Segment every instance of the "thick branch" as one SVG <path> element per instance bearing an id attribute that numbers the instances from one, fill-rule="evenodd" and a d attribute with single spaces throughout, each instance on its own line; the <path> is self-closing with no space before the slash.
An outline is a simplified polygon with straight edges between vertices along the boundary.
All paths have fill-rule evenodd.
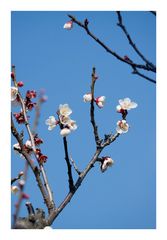
<path id="1" fill-rule="evenodd" d="M 73 182 L 72 171 L 70 162 L 68 152 L 67 140 L 66 137 L 63 137 L 63 142 L 65 154 L 65 158 L 67 166 L 68 172 L 68 174 L 69 188 L 72 193 L 74 190 L 74 184 Z"/>
<path id="2" fill-rule="evenodd" d="M 73 191 L 70 191 L 58 208 L 56 209 L 49 215 L 48 220 L 48 224 L 51 225 L 56 218 L 66 206 L 70 201 L 75 193 L 82 183 L 82 182 L 86 176 L 93 166 L 102 150 L 102 148 L 98 148 L 100 149 L 97 149 L 93 157 L 85 169 L 80 175 L 77 180 L 74 186 L 75 187 Z"/>

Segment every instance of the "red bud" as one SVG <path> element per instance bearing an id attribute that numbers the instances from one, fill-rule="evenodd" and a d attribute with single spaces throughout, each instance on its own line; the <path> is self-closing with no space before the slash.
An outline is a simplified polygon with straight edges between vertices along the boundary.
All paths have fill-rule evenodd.
<path id="1" fill-rule="evenodd" d="M 25 84 L 21 81 L 20 80 L 17 84 L 18 87 L 23 87 L 24 85 Z"/>

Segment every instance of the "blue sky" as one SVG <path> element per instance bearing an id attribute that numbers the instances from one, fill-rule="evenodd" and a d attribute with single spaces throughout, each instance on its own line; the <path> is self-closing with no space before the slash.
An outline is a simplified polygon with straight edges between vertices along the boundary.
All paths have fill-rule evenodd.
<path id="1" fill-rule="evenodd" d="M 86 229 L 126 229 L 155 228 L 156 224 L 155 173 L 156 169 L 155 156 L 155 108 L 156 104 L 155 85 L 137 76 L 132 75 L 130 67 L 120 62 L 111 56 L 91 39 L 87 35 L 82 29 L 75 25 L 71 31 L 63 30 L 63 25 L 68 19 L 67 14 L 72 14 L 80 20 L 89 19 L 89 27 L 96 35 L 122 56 L 127 55 L 136 61 L 142 63 L 138 56 L 134 53 L 121 29 L 117 25 L 117 16 L 115 12 L 57 12 L 12 12 L 12 64 L 16 65 L 17 81 L 24 81 L 25 86 L 22 90 L 23 94 L 29 89 L 39 90 L 44 88 L 49 100 L 43 105 L 38 132 L 44 143 L 41 147 L 43 152 L 49 157 L 45 166 L 48 174 L 49 182 L 53 190 L 57 205 L 61 203 L 68 191 L 68 182 L 62 140 L 57 127 L 52 132 L 48 131 L 44 121 L 51 115 L 56 115 L 59 104 L 68 103 L 73 111 L 72 118 L 77 121 L 78 129 L 68 137 L 69 152 L 82 171 L 90 160 L 95 148 L 89 116 L 89 105 L 83 102 L 82 97 L 85 93 L 89 92 L 92 66 L 96 66 L 98 77 L 95 92 L 95 96 L 106 95 L 106 103 L 104 109 L 95 109 L 95 115 L 101 136 L 115 130 L 116 124 L 120 117 L 115 108 L 120 98 L 129 97 L 138 103 L 138 108 L 130 111 L 127 118 L 130 128 L 128 133 L 120 136 L 117 141 L 105 149 L 102 155 L 110 155 L 115 161 L 114 166 L 102 174 L 98 164 L 91 170 L 70 203 L 58 217 L 52 227 L 63 229 L 67 228 Z M 155 64 L 155 18 L 150 12 L 122 12 L 124 22 L 138 48 Z M 40 194 L 35 183 L 33 175 L 29 171 L 29 180 L 26 186 L 26 192 L 31 196 L 30 200 L 35 207 L 45 208 Z M 12 154 L 12 177 L 22 170 L 25 161 Z M 26 215 L 24 203 L 21 212 L 22 217 Z M 17 198 L 12 196 L 12 210 Z M 33 111 L 30 115 L 33 123 Z M 12 137 L 12 144 L 16 142 Z M 77 179 L 75 172 L 73 177 Z M 23 126 L 19 126 L 20 131 Z"/>

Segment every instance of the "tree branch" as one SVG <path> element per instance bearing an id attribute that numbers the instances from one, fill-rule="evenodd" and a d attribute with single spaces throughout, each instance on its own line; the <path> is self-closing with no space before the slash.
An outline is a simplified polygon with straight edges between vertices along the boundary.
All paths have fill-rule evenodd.
<path id="1" fill-rule="evenodd" d="M 68 150 L 67 141 L 66 137 L 63 137 L 63 142 L 65 154 L 65 158 L 67 166 L 68 172 L 68 176 L 69 186 L 70 192 L 73 192 L 74 190 L 74 184 L 72 174 L 71 166 L 68 154 Z"/>
<path id="2" fill-rule="evenodd" d="M 73 166 L 78 175 L 82 174 L 81 173 L 81 170 L 80 172 L 75 162 L 70 155 L 70 159 Z"/>
<path id="3" fill-rule="evenodd" d="M 88 25 L 88 21 L 89 20 L 85 19 L 84 24 L 76 19 L 74 16 L 70 15 L 68 15 L 71 20 L 86 31 L 87 34 L 92 38 L 101 46 L 109 53 L 116 58 L 122 62 L 123 62 L 129 65 L 134 69 L 134 67 L 136 68 L 143 69 L 147 71 L 154 71 L 151 68 L 146 65 L 139 64 L 135 63 L 132 61 L 128 61 L 115 52 L 104 43 L 89 30 Z M 142 74 L 138 74 L 138 72 L 135 73 L 137 74 L 141 77 L 143 77 Z M 155 82 L 154 79 L 152 82 L 156 83 Z M 144 78 L 147 79 L 148 81 L 148 78 Z"/>
<path id="4" fill-rule="evenodd" d="M 36 155 L 36 149 L 33 135 L 31 131 L 27 116 L 26 111 L 26 109 L 24 101 L 19 91 L 18 90 L 18 94 L 22 109 L 25 121 L 25 126 L 27 130 L 28 134 L 29 135 L 32 147 L 33 153 L 37 161 L 38 161 L 38 159 Z M 43 165 L 44 164 L 40 164 L 40 169 L 43 176 L 44 183 L 47 193 L 48 191 L 47 202 L 48 212 L 55 208 L 55 204 L 53 199 L 52 192 L 48 183 L 47 176 L 46 178 L 45 171 Z M 16 74 L 15 70 L 15 66 L 12 66 L 12 70 L 14 77 L 12 78 L 14 83 L 14 86 L 17 87 Z M 35 170 L 34 173 L 35 174 L 39 175 L 39 171 L 38 169 L 37 174 Z M 14 127 L 13 119 L 12 122 L 12 123 Z M 45 192 L 44 196 L 46 194 Z M 20 142 L 19 143 L 20 145 Z M 22 145 L 23 147 L 23 144 Z M 41 179 L 40 180 L 41 182 Z M 42 185 L 43 187 L 43 184 Z M 46 196 L 45 197 L 46 199 Z"/>
<path id="5" fill-rule="evenodd" d="M 156 84 L 156 81 L 154 79 L 150 78 L 145 75 L 141 73 L 135 68 L 134 67 L 134 71 L 131 73 L 134 74 L 141 76 L 143 78 L 144 78 L 149 81 L 155 84 Z"/>
<path id="6" fill-rule="evenodd" d="M 91 121 L 93 128 L 96 145 L 96 147 L 99 147 L 100 143 L 100 140 L 98 132 L 98 126 L 96 125 L 94 113 L 94 89 L 96 81 L 96 75 L 95 68 L 93 68 L 92 71 L 92 76 L 91 87 L 91 91 L 92 99 L 90 103 L 90 115 Z"/>
<path id="7" fill-rule="evenodd" d="M 120 11 L 116 11 L 116 12 L 118 16 L 118 23 L 117 25 L 122 29 L 126 36 L 129 42 L 129 43 L 135 51 L 147 65 L 148 67 L 148 69 L 149 67 L 151 71 L 156 72 L 156 68 L 155 65 L 148 60 L 146 58 L 137 47 L 133 41 L 124 24 L 123 23 L 122 17 Z"/>
<path id="8" fill-rule="evenodd" d="M 93 157 L 85 169 L 80 175 L 77 180 L 74 186 L 74 190 L 69 192 L 62 203 L 61 202 L 60 206 L 51 213 L 50 214 L 47 220 L 48 220 L 48 223 L 50 226 L 57 217 L 70 201 L 75 193 L 82 183 L 82 182 L 86 176 L 93 166 L 102 150 L 102 148 L 98 148 L 100 149 L 97 149 Z"/>
<path id="9" fill-rule="evenodd" d="M 59 207 L 49 214 L 47 221 L 48 221 L 48 225 L 51 225 L 61 212 L 71 200 L 75 193 L 81 185 L 84 179 L 90 170 L 93 168 L 96 161 L 99 161 L 99 156 L 105 147 L 109 145 L 117 139 L 120 134 L 118 132 L 114 135 L 107 135 L 104 140 L 101 140 L 99 144 L 99 139 L 96 125 L 94 117 L 94 107 L 93 103 L 94 99 L 94 89 L 96 77 L 95 72 L 95 68 L 93 68 L 92 75 L 91 91 L 92 97 L 91 108 L 90 110 L 91 120 L 93 127 L 94 131 L 95 139 L 96 142 L 98 147 L 97 147 L 95 152 L 92 158 L 85 168 L 82 172 L 78 172 L 78 169 L 74 166 L 79 176 L 75 184 L 75 185 L 71 185 L 74 187 L 70 187 L 70 182 L 74 183 L 73 182 L 71 170 L 71 166 L 69 163 L 68 151 L 67 146 L 66 138 L 64 136 L 63 140 L 65 149 L 65 156 L 69 172 L 68 171 L 69 179 L 69 183 L 70 191 L 62 202 Z M 123 115 L 125 119 L 127 114 L 126 112 L 126 115 Z"/>
<path id="10" fill-rule="evenodd" d="M 52 207 L 49 199 L 48 198 L 47 193 L 46 195 L 45 189 L 43 185 L 42 181 L 40 177 L 40 172 L 37 166 L 35 166 L 30 157 L 28 153 L 25 151 L 24 146 L 19 134 L 16 129 L 14 125 L 14 123 L 11 115 L 11 130 L 13 135 L 17 140 L 19 144 L 21 149 L 21 153 L 25 158 L 33 172 L 38 186 L 42 195 L 44 202 L 46 205 L 48 209 L 48 211 L 49 213 L 51 208 L 52 210 Z M 16 221 L 16 216 L 15 219 Z"/>

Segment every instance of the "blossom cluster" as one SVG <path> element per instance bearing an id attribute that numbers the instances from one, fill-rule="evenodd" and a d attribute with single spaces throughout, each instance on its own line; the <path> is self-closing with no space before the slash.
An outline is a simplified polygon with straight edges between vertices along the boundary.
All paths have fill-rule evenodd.
<path id="1" fill-rule="evenodd" d="M 125 99 L 120 99 L 119 101 L 119 105 L 116 106 L 116 108 L 117 112 L 122 114 L 122 120 L 119 120 L 117 123 L 116 131 L 120 134 L 125 133 L 127 133 L 129 129 L 129 125 L 126 120 L 126 115 L 127 115 L 129 110 L 136 108 L 138 106 L 137 103 L 133 102 L 130 98 L 123 98 Z"/>
<path id="2" fill-rule="evenodd" d="M 36 153 L 35 151 L 39 164 L 42 164 L 46 162 L 48 157 L 42 153 L 40 148 L 36 148 Z M 31 155 L 33 152 L 32 144 L 30 140 L 27 140 L 23 146 L 25 152 L 31 156 Z M 37 134 L 36 133 L 33 137 L 34 139 L 34 143 L 36 147 L 43 143 L 43 140 L 37 136 L 39 135 Z M 19 143 L 15 143 L 13 146 L 13 150 L 14 149 L 16 153 L 20 153 L 20 156 L 23 157 L 23 155 L 21 153 L 21 148 Z"/>
<path id="3" fill-rule="evenodd" d="M 46 125 L 48 125 L 48 130 L 51 130 L 55 128 L 57 126 L 55 125 L 59 125 L 61 129 L 60 134 L 62 137 L 66 137 L 68 135 L 73 131 L 77 129 L 77 126 L 76 121 L 72 120 L 70 117 L 72 111 L 68 104 L 60 104 L 57 112 L 58 116 L 58 120 L 53 116 L 49 116 L 49 117 L 45 122 Z"/>
<path id="4" fill-rule="evenodd" d="M 33 100 L 32 99 L 36 97 L 36 92 L 33 90 L 28 90 L 26 94 L 26 96 L 24 100 L 23 99 L 25 106 L 26 113 L 28 111 L 30 111 L 35 107 L 36 103 L 31 101 Z M 11 89 L 11 102 L 12 106 L 19 106 L 21 105 L 20 102 L 19 92 L 18 87 L 16 87 L 12 86 Z M 25 118 L 22 108 L 21 111 L 17 113 L 14 113 L 13 115 L 15 118 L 18 124 L 24 124 L 25 122 Z M 17 84 L 17 86 L 24 86 L 21 83 L 23 82 L 19 83 L 21 84 Z"/>
<path id="5" fill-rule="evenodd" d="M 103 108 L 104 106 L 106 97 L 104 96 L 100 96 L 93 99 L 93 100 L 99 108 Z M 83 101 L 86 102 L 91 102 L 92 100 L 92 94 L 91 93 L 87 93 L 83 95 Z"/>

